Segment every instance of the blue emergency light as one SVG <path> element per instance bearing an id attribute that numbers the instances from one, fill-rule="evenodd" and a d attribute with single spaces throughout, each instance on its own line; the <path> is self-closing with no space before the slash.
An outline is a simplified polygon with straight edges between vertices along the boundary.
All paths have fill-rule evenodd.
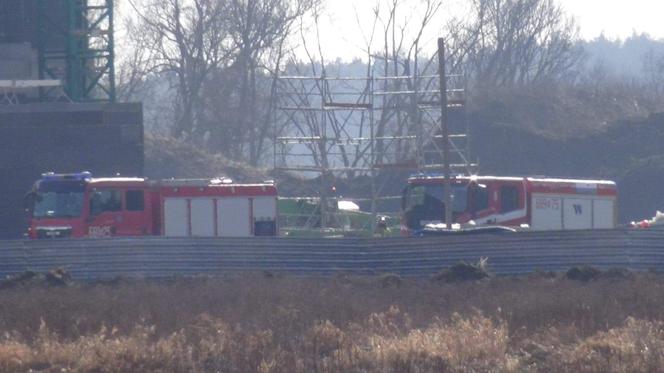
<path id="1" fill-rule="evenodd" d="M 57 174 L 50 172 L 42 174 L 42 181 L 58 181 L 65 180 L 84 181 L 88 180 L 92 178 L 92 174 L 88 171 L 82 171 L 84 172 L 65 174 Z"/>

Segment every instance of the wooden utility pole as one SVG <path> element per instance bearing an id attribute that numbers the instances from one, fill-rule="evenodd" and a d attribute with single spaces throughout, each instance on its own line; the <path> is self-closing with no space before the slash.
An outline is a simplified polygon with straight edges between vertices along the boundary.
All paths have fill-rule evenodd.
<path id="1" fill-rule="evenodd" d="M 452 222 L 452 206 L 450 178 L 449 143 L 448 114 L 447 85 L 447 81 L 445 69 L 445 48 L 443 38 L 438 38 L 438 50 L 440 89 L 441 119 L 441 126 L 443 146 L 444 184 L 444 188 L 443 192 L 444 196 L 445 225 L 450 230 Z"/>

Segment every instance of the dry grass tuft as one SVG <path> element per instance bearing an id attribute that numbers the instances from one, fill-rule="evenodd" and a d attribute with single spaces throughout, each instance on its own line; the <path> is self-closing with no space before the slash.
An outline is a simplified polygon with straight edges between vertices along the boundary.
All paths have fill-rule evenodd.
<path id="1" fill-rule="evenodd" d="M 607 372 L 654 372 L 664 370 L 664 324 L 660 322 L 653 322 L 628 318 L 624 326 L 599 333 L 578 344 L 565 363 L 566 368 L 578 371 Z"/>

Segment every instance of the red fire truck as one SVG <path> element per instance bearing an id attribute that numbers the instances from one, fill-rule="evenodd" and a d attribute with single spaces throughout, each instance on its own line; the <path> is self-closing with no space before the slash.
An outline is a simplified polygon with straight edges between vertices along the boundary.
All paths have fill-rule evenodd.
<path id="1" fill-rule="evenodd" d="M 527 227 L 533 230 L 605 229 L 614 228 L 617 224 L 617 186 L 613 181 L 518 177 L 471 176 L 456 176 L 451 178 L 450 185 L 453 222 L 460 225 L 475 225 L 479 226 L 494 225 L 518 227 Z M 402 196 L 402 233 L 409 235 L 420 231 L 430 224 L 439 225 L 444 223 L 445 207 L 443 193 L 444 178 L 439 175 L 418 175 L 410 178 Z"/>
<path id="2" fill-rule="evenodd" d="M 26 198 L 29 215 L 28 237 L 34 238 L 133 236 L 222 237 L 276 236 L 277 192 L 274 183 L 238 184 L 228 179 L 196 180 L 166 180 L 152 181 L 141 178 L 112 177 L 108 178 L 93 178 L 89 171 L 73 174 L 45 174 L 36 182 Z"/>

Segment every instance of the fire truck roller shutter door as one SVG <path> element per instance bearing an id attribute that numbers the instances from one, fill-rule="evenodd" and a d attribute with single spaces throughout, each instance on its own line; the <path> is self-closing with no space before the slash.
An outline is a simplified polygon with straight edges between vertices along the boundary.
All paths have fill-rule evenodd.
<path id="1" fill-rule="evenodd" d="M 272 197 L 253 197 L 253 215 L 254 219 L 259 220 L 275 220 L 277 212 L 276 209 L 276 198 Z"/>
<path id="2" fill-rule="evenodd" d="M 604 199 L 593 199 L 593 228 L 600 229 L 607 229 L 614 228 L 615 199 L 611 198 Z"/>
<path id="3" fill-rule="evenodd" d="M 592 198 L 574 198 L 564 197 L 564 208 L 563 212 L 564 216 L 563 221 L 563 229 L 592 229 Z"/>
<path id="4" fill-rule="evenodd" d="M 188 210 L 187 199 L 183 198 L 166 198 L 164 202 L 164 235 L 172 237 L 181 237 L 188 236 Z"/>
<path id="5" fill-rule="evenodd" d="M 532 213 L 532 221 L 531 228 L 534 230 L 558 230 L 562 229 L 562 199 L 560 196 L 556 196 L 544 194 L 533 194 L 531 203 Z"/>
<path id="6" fill-rule="evenodd" d="M 217 200 L 218 206 L 218 232 L 220 237 L 246 237 L 251 236 L 251 231 L 250 218 L 251 214 L 250 207 L 250 203 L 248 198 L 221 198 Z"/>
<path id="7" fill-rule="evenodd" d="M 192 236 L 203 237 L 211 237 L 215 235 L 214 207 L 214 200 L 210 198 L 197 198 L 191 200 L 191 232 Z"/>

